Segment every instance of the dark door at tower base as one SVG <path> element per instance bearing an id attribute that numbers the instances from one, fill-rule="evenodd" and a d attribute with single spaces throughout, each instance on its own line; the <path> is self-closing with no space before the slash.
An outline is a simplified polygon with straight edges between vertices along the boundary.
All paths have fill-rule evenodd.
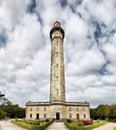
<path id="1" fill-rule="evenodd" d="M 36 119 L 39 119 L 39 114 L 37 113 L 36 115 Z"/>
<path id="2" fill-rule="evenodd" d="M 60 113 L 58 111 L 56 114 L 56 120 L 60 120 Z"/>
<path id="3" fill-rule="evenodd" d="M 79 114 L 77 114 L 77 120 L 79 120 Z"/>

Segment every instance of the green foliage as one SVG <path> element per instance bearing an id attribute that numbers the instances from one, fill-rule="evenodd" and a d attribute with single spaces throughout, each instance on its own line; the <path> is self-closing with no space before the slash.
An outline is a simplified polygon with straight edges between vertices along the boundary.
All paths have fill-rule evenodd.
<path id="1" fill-rule="evenodd" d="M 12 119 L 12 123 L 13 123 L 21 127 L 29 129 L 31 128 L 31 124 L 30 124 L 20 121 L 16 120 L 18 121 L 13 121 Z"/>
<path id="2" fill-rule="evenodd" d="M 49 122 L 49 119 L 44 120 L 47 122 Z"/>
<path id="3" fill-rule="evenodd" d="M 17 118 L 15 117 L 20 118 L 24 118 L 25 116 L 25 108 L 22 108 L 17 105 L 2 105 L 1 107 L 0 105 L 0 109 L 5 112 L 8 117 L 13 118 Z"/>
<path id="4" fill-rule="evenodd" d="M 40 123 L 39 125 L 35 124 L 38 123 L 38 121 L 36 119 L 35 121 L 31 121 L 31 123 L 27 122 L 29 123 L 22 121 L 23 122 L 19 121 L 15 122 L 17 121 L 12 121 L 12 122 L 21 127 L 31 130 L 45 130 L 47 126 L 51 124 L 51 122 L 45 122 L 43 123 L 39 122 Z"/>
<path id="5" fill-rule="evenodd" d="M 96 123 L 89 125 L 79 126 L 72 123 L 69 123 L 65 122 L 65 125 L 71 130 L 91 130 L 105 124 L 107 122 L 102 122 Z"/>
<path id="6" fill-rule="evenodd" d="M 114 121 L 116 118 L 116 104 L 112 104 L 114 105 L 100 105 L 96 108 L 90 110 L 91 118 L 97 120 L 95 119 L 99 119 L 106 120 L 107 118 L 107 121 Z"/>
<path id="7" fill-rule="evenodd" d="M 39 120 L 35 120 L 31 123 L 34 125 L 40 125 L 40 121 Z"/>
<path id="8" fill-rule="evenodd" d="M 72 124 L 76 126 L 84 126 L 84 123 L 79 121 L 75 121 L 70 124 Z M 67 121 L 67 123 L 68 123 L 68 122 Z"/>
<path id="9" fill-rule="evenodd" d="M 108 117 L 106 117 L 105 120 L 107 122 L 109 122 L 110 121 Z"/>
<path id="10" fill-rule="evenodd" d="M 0 109 L 0 119 L 1 119 L 5 118 L 6 114 L 3 110 Z"/>
<path id="11" fill-rule="evenodd" d="M 84 126 L 84 123 L 82 122 L 78 122 L 78 126 Z"/>
<path id="12" fill-rule="evenodd" d="M 70 123 L 72 121 L 69 119 L 67 119 L 67 123 Z"/>

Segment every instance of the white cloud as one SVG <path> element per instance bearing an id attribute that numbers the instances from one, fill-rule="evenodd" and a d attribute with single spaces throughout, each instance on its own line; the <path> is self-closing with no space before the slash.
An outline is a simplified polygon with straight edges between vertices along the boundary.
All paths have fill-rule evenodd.
<path id="1" fill-rule="evenodd" d="M 49 35 L 50 30 L 52 27 L 54 20 L 60 20 L 65 33 L 64 45 L 65 57 L 66 88 L 67 100 L 70 101 L 78 101 L 76 102 L 88 100 L 92 107 L 101 103 L 108 103 L 110 104 L 115 103 L 115 88 L 116 84 L 115 80 L 116 76 L 116 61 L 115 57 L 116 53 L 116 47 L 115 43 L 116 39 L 116 22 L 115 24 L 116 18 L 115 13 L 115 9 L 116 1 L 101 1 L 83 0 L 82 3 L 78 3 L 78 1 L 74 1 L 68 0 L 66 6 L 61 8 L 61 4 L 59 0 L 54 0 L 44 1 L 36 0 L 36 4 L 35 11 L 31 12 L 27 12 L 27 6 L 32 2 L 29 0 L 24 1 L 22 0 L 11 0 L 6 0 L 0 2 L 0 33 L 4 34 L 7 38 L 5 46 L 0 48 L 0 92 L 5 93 L 8 99 L 23 106 L 25 105 L 26 101 L 30 100 L 35 101 L 49 101 L 50 79 L 50 49 L 51 45 Z M 96 41 L 96 38 L 95 32 L 96 30 L 99 34 Z M 97 23 L 99 26 L 99 30 L 96 25 Z M 94 21 L 96 24 L 93 24 Z"/>
<path id="2" fill-rule="evenodd" d="M 8 29 L 10 29 L 10 30 L 16 26 L 14 25 L 17 25 L 20 20 L 23 16 L 26 11 L 27 7 L 27 5 L 29 2 L 29 0 L 26 0 L 22 2 L 23 1 L 17 0 L 18 1 L 12 0 L 12 2 L 9 0 L 2 1 L 4 0 L 2 0 L 1 4 L 2 2 L 2 4 L 0 8 L 0 16 L 1 22 L 4 26 L 5 27 Z"/>

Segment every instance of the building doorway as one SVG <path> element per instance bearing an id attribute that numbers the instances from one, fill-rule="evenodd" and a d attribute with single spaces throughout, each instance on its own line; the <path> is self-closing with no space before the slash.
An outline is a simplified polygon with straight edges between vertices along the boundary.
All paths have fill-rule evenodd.
<path id="1" fill-rule="evenodd" d="M 79 114 L 77 114 L 77 120 L 79 120 Z"/>
<path id="2" fill-rule="evenodd" d="M 39 119 L 39 114 L 37 113 L 36 115 L 36 119 Z"/>
<path id="3" fill-rule="evenodd" d="M 60 120 L 60 113 L 58 111 L 56 114 L 56 120 Z"/>

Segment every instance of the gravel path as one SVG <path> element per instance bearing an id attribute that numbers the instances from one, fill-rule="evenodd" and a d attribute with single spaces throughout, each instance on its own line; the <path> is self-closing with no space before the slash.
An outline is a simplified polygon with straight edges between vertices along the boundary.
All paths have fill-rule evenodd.
<path id="1" fill-rule="evenodd" d="M 108 123 L 104 125 L 94 129 L 92 130 L 113 130 L 114 127 L 116 127 L 116 123 Z"/>
<path id="2" fill-rule="evenodd" d="M 70 129 L 66 128 L 66 125 L 65 127 L 64 122 L 55 122 L 53 123 L 45 129 L 48 130 L 68 130 Z"/>
<path id="3" fill-rule="evenodd" d="M 7 121 L 0 121 L 0 130 L 27 130 L 25 129 L 24 129 L 14 124 L 9 121 L 5 122 Z"/>

